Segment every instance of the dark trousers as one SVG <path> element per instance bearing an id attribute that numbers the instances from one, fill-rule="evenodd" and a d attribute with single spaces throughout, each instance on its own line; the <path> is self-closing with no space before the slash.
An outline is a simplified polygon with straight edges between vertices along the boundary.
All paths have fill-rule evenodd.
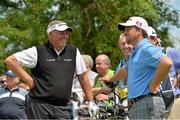
<path id="1" fill-rule="evenodd" d="M 63 119 L 61 120 L 68 119 L 72 119 L 72 104 L 70 102 L 65 106 L 55 106 L 42 101 L 35 99 L 37 100 L 30 98 L 29 98 L 27 102 L 27 106 L 26 111 L 28 119 Z"/>

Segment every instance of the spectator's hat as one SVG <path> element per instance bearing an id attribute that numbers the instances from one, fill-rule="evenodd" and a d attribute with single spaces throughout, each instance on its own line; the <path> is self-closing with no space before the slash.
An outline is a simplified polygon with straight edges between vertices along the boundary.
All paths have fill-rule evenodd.
<path id="1" fill-rule="evenodd" d="M 72 28 L 67 26 L 67 23 L 57 20 L 53 20 L 55 21 L 50 22 L 48 26 L 47 31 L 48 34 L 53 31 L 55 30 L 62 31 L 63 31 L 67 30 L 71 32 L 74 30 Z"/>
<path id="2" fill-rule="evenodd" d="M 119 30 L 123 30 L 126 28 L 124 27 L 131 26 L 135 26 L 142 29 L 146 32 L 148 32 L 148 24 L 146 20 L 144 18 L 136 16 L 132 16 L 134 17 L 130 17 L 125 23 L 120 23 L 119 22 L 118 27 Z"/>
<path id="3" fill-rule="evenodd" d="M 148 37 L 152 37 L 157 38 L 155 39 L 159 42 L 162 42 L 160 38 L 160 36 L 158 36 L 155 30 L 155 29 L 150 26 L 148 28 Z"/>
<path id="4" fill-rule="evenodd" d="M 5 72 L 5 75 L 11 77 L 16 77 L 16 74 L 10 70 L 9 70 Z"/>
<path id="5" fill-rule="evenodd" d="M 148 34 L 149 38 L 150 36 L 157 37 L 157 35 L 155 29 L 150 26 L 148 28 Z"/>

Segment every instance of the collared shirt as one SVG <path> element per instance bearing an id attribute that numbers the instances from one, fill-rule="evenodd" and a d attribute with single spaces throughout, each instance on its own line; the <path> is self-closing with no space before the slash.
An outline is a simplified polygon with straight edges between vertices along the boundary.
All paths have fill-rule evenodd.
<path id="1" fill-rule="evenodd" d="M 73 81 L 72 92 L 75 92 L 78 96 L 80 98 L 80 102 L 81 104 L 84 100 L 84 96 L 83 91 L 80 84 L 77 76 L 76 76 Z M 94 84 L 95 78 L 96 78 L 98 74 L 96 72 L 92 71 L 88 71 L 88 77 L 90 81 L 91 86 L 95 85 Z"/>
<path id="2" fill-rule="evenodd" d="M 103 82 L 103 81 L 99 79 L 101 77 L 98 75 L 95 80 L 93 88 L 94 87 L 107 87 Z M 110 77 L 112 77 L 114 75 L 114 71 L 109 69 L 106 75 Z"/>
<path id="3" fill-rule="evenodd" d="M 98 74 L 95 72 L 91 70 L 89 72 L 88 70 L 88 75 L 89 81 L 92 87 L 94 84 L 95 78 L 96 78 Z M 76 76 L 73 81 L 73 84 L 72 89 L 82 88 L 81 87 L 81 86 L 79 82 L 78 77 Z"/>
<path id="4" fill-rule="evenodd" d="M 172 48 L 168 47 L 166 52 L 168 57 L 172 60 L 173 64 L 170 71 L 169 75 L 171 80 L 174 80 L 175 76 L 176 78 L 177 72 L 180 68 L 180 49 L 174 48 Z M 173 86 L 173 89 L 175 93 L 175 95 L 180 94 L 180 89 L 178 88 L 174 88 Z"/>
<path id="5" fill-rule="evenodd" d="M 127 87 L 127 80 L 118 80 L 114 82 L 115 84 L 115 86 L 120 86 L 118 87 L 123 88 Z M 122 66 L 126 64 L 127 63 L 126 59 L 122 59 L 122 61 L 121 59 L 117 67 L 116 68 L 115 73 L 119 72 Z"/>
<path id="6" fill-rule="evenodd" d="M 23 88 L 17 87 L 16 89 L 10 90 L 7 88 L 0 88 L 0 119 L 23 119 L 27 118 L 25 116 L 25 96 L 26 96 L 28 92 Z"/>
<path id="7" fill-rule="evenodd" d="M 149 87 L 149 83 L 153 80 L 156 70 L 161 58 L 166 55 L 160 50 L 160 49 L 155 46 L 151 44 L 147 38 L 146 38 L 137 43 L 136 48 L 134 48 L 132 54 L 131 54 L 126 66 L 126 69 L 128 73 L 128 78 L 127 82 L 128 88 L 128 97 L 129 99 L 138 97 L 139 96 L 148 94 L 150 91 Z"/>
<path id="8" fill-rule="evenodd" d="M 36 66 L 38 57 L 37 50 L 35 46 L 34 46 L 30 48 L 16 53 L 14 55 L 18 61 L 21 65 L 26 67 L 33 68 Z M 81 55 L 78 49 L 77 48 L 76 59 L 76 73 L 74 74 L 79 74 L 77 75 L 84 73 L 86 71 L 86 67 L 83 60 Z M 57 54 L 60 54 L 61 52 L 62 51 L 58 52 L 56 51 Z"/>
<path id="9" fill-rule="evenodd" d="M 126 59 L 122 59 L 122 61 L 121 59 L 117 67 L 116 68 L 115 73 L 119 72 L 122 66 L 126 64 L 127 60 L 126 62 Z"/>

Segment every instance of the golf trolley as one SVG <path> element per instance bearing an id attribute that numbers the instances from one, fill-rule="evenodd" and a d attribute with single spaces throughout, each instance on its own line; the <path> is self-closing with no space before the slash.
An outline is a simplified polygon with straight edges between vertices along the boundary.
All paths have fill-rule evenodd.
<path id="1" fill-rule="evenodd" d="M 123 88 L 123 89 L 118 86 L 115 86 L 115 84 L 111 82 L 105 84 L 107 85 L 107 86 L 113 89 L 112 90 L 112 91 L 110 95 L 109 96 L 109 100 L 107 101 L 101 101 L 96 103 L 99 107 L 100 108 L 98 116 L 99 119 L 128 119 L 128 115 L 127 98 L 127 88 Z M 108 105 L 105 103 L 110 102 L 111 105 Z M 123 94 L 125 95 L 122 95 Z"/>
<path id="2" fill-rule="evenodd" d="M 107 101 L 95 101 L 98 106 L 99 106 L 99 113 L 95 116 L 93 116 L 97 119 L 128 119 L 128 115 L 127 98 L 127 88 L 120 88 L 119 86 L 115 86 L 114 83 L 107 83 L 108 87 L 112 88 L 112 91 L 110 95 L 109 96 L 109 100 Z M 82 94 L 82 90 L 76 90 L 76 91 L 72 93 L 73 112 L 74 120 L 85 119 L 91 119 L 88 110 L 88 106 L 87 101 L 82 100 L 82 98 L 80 98 L 79 93 L 80 91 Z M 109 102 L 111 102 L 111 105 L 106 104 Z M 125 95 L 122 95 L 123 94 Z"/>

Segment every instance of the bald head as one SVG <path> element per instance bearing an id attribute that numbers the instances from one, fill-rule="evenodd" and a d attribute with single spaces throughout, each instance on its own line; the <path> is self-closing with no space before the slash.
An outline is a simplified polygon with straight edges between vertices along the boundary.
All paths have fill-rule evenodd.
<path id="1" fill-rule="evenodd" d="M 111 65 L 111 64 L 110 60 L 108 56 L 104 54 L 99 55 L 97 56 L 95 61 L 96 63 L 96 69 L 99 75 L 102 76 L 106 74 L 107 74 L 108 71 Z"/>

